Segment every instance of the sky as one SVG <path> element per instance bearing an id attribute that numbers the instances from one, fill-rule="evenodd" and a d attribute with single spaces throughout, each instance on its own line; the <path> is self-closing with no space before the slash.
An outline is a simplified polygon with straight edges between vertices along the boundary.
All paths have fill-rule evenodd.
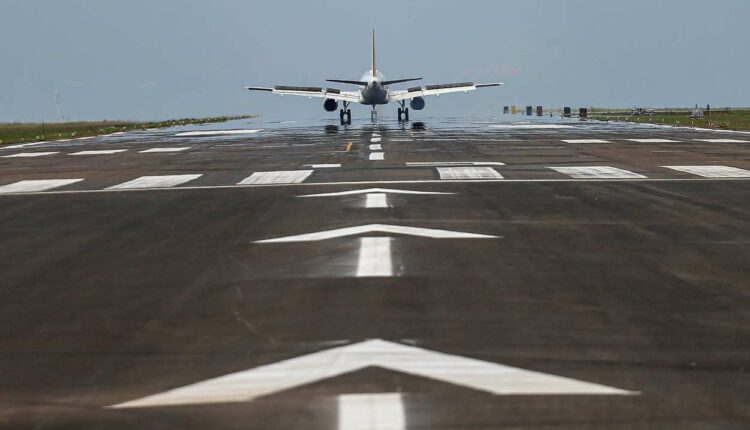
<path id="1" fill-rule="evenodd" d="M 59 94 L 63 118 L 74 120 L 115 119 L 143 120 L 256 113 L 268 119 L 321 118 L 338 115 L 324 112 L 321 99 L 295 98 L 243 91 L 243 85 L 273 86 L 277 84 L 323 86 L 326 78 L 357 79 L 370 67 L 370 29 L 377 31 L 378 67 L 387 78 L 424 77 L 424 84 L 470 81 L 507 83 L 504 87 L 427 99 L 429 115 L 485 116 L 498 114 L 504 105 L 627 107 L 640 106 L 655 107 L 704 105 L 721 106 L 750 106 L 749 0 L 632 0 L 625 2 L 595 0 L 451 1 L 429 0 L 374 1 L 122 0 L 0 0 L 0 122 L 56 120 L 55 94 Z M 366 115 L 370 107 L 352 106 L 353 115 Z M 396 111 L 393 104 L 379 109 Z"/>

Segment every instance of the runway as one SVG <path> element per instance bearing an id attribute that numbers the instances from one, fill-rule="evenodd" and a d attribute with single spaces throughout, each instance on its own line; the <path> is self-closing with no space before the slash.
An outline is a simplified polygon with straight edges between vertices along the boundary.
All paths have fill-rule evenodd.
<path id="1" fill-rule="evenodd" d="M 746 429 L 750 423 L 750 199 L 750 134 L 626 124 L 501 117 L 492 119 L 432 118 L 401 124 L 390 118 L 343 127 L 327 121 L 273 123 L 243 120 L 222 125 L 137 132 L 80 140 L 0 147 L 0 428 L 215 429 Z"/>

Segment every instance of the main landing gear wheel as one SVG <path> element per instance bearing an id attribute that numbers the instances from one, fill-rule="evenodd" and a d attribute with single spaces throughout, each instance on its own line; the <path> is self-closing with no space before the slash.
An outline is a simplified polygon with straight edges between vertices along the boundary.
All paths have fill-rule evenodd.
<path id="1" fill-rule="evenodd" d="M 340 112 L 340 120 L 342 125 L 350 125 L 351 123 L 351 113 L 350 109 L 341 109 Z"/>

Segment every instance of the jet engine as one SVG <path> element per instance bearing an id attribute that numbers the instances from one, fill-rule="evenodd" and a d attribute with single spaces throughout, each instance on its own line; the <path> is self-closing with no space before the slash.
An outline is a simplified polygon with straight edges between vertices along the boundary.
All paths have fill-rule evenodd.
<path id="1" fill-rule="evenodd" d="M 425 108 L 425 100 L 421 97 L 416 97 L 410 100 L 410 107 L 415 110 L 421 110 Z"/>
<path id="2" fill-rule="evenodd" d="M 324 102 L 324 109 L 328 112 L 333 112 L 337 110 L 338 108 L 338 101 L 334 99 L 326 99 Z"/>

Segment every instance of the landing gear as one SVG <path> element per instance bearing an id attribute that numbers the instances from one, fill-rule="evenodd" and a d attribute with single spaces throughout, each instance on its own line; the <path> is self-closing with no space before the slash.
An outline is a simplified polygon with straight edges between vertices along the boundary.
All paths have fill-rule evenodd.
<path id="1" fill-rule="evenodd" d="M 398 120 L 399 122 L 404 121 L 409 121 L 409 109 L 405 107 L 405 101 L 401 101 L 399 102 L 401 106 L 398 110 Z"/>
<path id="2" fill-rule="evenodd" d="M 350 125 L 351 123 L 351 113 L 350 109 L 348 109 L 349 102 L 344 102 L 343 107 L 344 108 L 340 110 L 340 120 L 342 125 Z"/>
<path id="3" fill-rule="evenodd" d="M 371 119 L 372 121 L 376 121 L 377 119 L 377 111 L 374 105 L 371 112 Z"/>

